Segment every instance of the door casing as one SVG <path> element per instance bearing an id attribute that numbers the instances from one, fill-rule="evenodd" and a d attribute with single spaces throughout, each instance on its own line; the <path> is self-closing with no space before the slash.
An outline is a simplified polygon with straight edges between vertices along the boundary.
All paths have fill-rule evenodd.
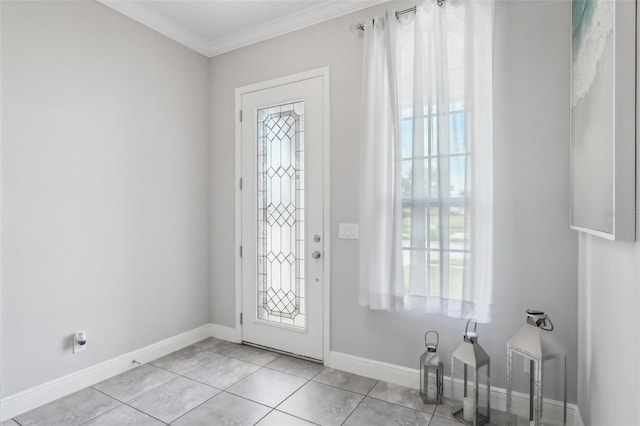
<path id="1" fill-rule="evenodd" d="M 330 269 L 331 251 L 330 194 L 330 76 L 329 66 L 315 69 L 245 86 L 236 88 L 235 93 L 235 215 L 235 314 L 235 337 L 238 342 L 242 341 L 242 325 L 240 319 L 242 311 L 242 261 L 240 248 L 242 243 L 242 192 L 241 188 L 242 170 L 242 134 L 241 121 L 242 95 L 248 93 L 291 83 L 316 77 L 323 77 L 323 83 L 324 114 L 323 127 L 323 229 L 324 237 L 323 254 L 324 258 L 323 265 L 324 284 L 323 291 L 323 359 L 325 363 L 329 362 L 330 344 L 330 296 L 331 278 Z"/>

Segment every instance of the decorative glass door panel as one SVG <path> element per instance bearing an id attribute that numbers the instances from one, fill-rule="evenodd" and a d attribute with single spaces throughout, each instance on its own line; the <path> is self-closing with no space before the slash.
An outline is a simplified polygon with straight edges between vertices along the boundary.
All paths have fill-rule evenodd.
<path id="1" fill-rule="evenodd" d="M 324 265 L 324 160 L 326 102 L 325 85 L 329 75 L 325 72 L 321 74 L 311 72 L 246 87 L 239 89 L 243 119 L 240 124 L 242 145 L 240 151 L 242 160 L 241 217 L 241 314 L 242 341 L 272 348 L 319 360 L 323 359 L 326 338 L 324 334 Z"/>
<path id="2" fill-rule="evenodd" d="M 257 278 L 258 282 L 257 303 L 257 319 L 305 328 L 304 235 L 304 101 L 301 101 L 257 110 Z"/>

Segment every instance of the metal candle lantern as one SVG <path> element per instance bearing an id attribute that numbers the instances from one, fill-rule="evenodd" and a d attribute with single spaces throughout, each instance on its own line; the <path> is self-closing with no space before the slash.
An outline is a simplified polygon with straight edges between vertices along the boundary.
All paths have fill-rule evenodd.
<path id="1" fill-rule="evenodd" d="M 420 394 L 424 403 L 441 403 L 443 394 L 443 364 L 439 359 L 437 353 L 437 349 L 439 341 L 439 334 L 433 330 L 425 332 L 425 345 L 427 349 L 420 357 Z M 434 343 L 428 343 L 428 337 L 430 334 L 434 334 L 436 339 Z"/>
<path id="2" fill-rule="evenodd" d="M 507 412 L 509 425 L 521 424 L 518 419 L 524 420 L 527 425 L 539 426 L 543 424 L 548 424 L 548 417 L 558 417 L 554 423 L 566 425 L 567 415 L 566 356 L 561 347 L 550 332 L 554 329 L 550 319 L 543 311 L 526 309 L 527 323 L 507 342 Z M 543 421 L 543 399 L 552 399 L 559 394 L 563 395 L 562 420 L 559 413 L 549 413 Z M 514 406 L 512 395 L 515 386 L 518 391 L 528 395 L 528 406 Z M 543 384 L 543 373 L 547 379 Z"/>
<path id="3" fill-rule="evenodd" d="M 474 326 L 473 331 L 469 330 L 470 319 L 466 325 L 463 343 L 453 352 L 452 359 L 451 404 L 451 414 L 462 423 L 474 426 L 489 424 L 490 420 L 490 357 L 478 343 L 477 322 Z"/>

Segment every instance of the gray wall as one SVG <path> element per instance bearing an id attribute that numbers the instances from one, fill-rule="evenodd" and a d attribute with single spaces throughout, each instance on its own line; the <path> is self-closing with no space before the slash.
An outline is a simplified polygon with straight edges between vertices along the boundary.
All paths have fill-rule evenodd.
<path id="1" fill-rule="evenodd" d="M 640 426 L 640 327 L 640 247 L 639 243 L 613 242 L 582 233 L 579 240 L 579 321 L 578 406 L 585 425 Z M 637 182 L 637 199 L 640 199 L 640 182 Z M 636 163 L 640 164 L 638 149 Z"/>
<path id="2" fill-rule="evenodd" d="M 357 241 L 337 240 L 337 223 L 357 221 L 358 127 L 362 41 L 348 30 L 349 25 L 385 10 L 379 7 L 334 20 L 208 60 L 98 4 L 81 2 L 2 2 L 2 321 L 3 395 L 8 395 L 209 322 L 234 327 L 234 287 L 234 88 L 325 65 L 331 66 L 331 138 L 332 350 L 415 368 L 425 329 L 439 329 L 445 359 L 459 342 L 465 321 L 414 312 L 392 313 L 371 311 L 357 305 Z M 492 356 L 494 385 L 505 387 L 505 341 L 521 326 L 525 307 L 537 307 L 549 312 L 568 351 L 570 400 L 576 401 L 577 329 L 577 236 L 568 229 L 568 86 L 570 2 L 498 2 L 496 8 L 496 171 L 495 302 L 493 323 L 480 326 L 480 341 Z M 81 355 L 71 356 L 69 335 L 80 328 L 88 331 L 91 347 Z M 609 329 L 594 321 L 587 335 L 594 340 Z M 583 391 L 584 373 L 581 410 L 603 395 Z M 630 269 L 639 257 L 628 253 L 622 260 Z M 638 316 L 623 319 L 635 324 L 627 331 L 638 333 Z M 629 292 L 638 275 L 634 268 L 625 288 Z M 603 355 L 594 352 L 592 362 L 605 367 Z M 612 273 L 612 259 L 602 273 Z"/>
<path id="3" fill-rule="evenodd" d="M 640 251 L 638 243 L 612 242 L 593 236 L 581 235 L 579 243 L 580 257 L 579 335 L 578 406 L 585 425 L 636 426 L 640 424 L 640 320 Z"/>
<path id="4" fill-rule="evenodd" d="M 523 324 L 525 308 L 532 307 L 543 309 L 551 315 L 559 338 L 567 346 L 569 369 L 569 399 L 576 402 L 577 324 L 577 235 L 568 228 L 568 175 L 570 22 L 571 2 L 497 2 L 496 8 L 495 119 L 495 297 L 493 323 L 479 326 L 480 342 L 492 356 L 492 385 L 506 386 L 506 341 Z M 234 295 L 234 189 L 234 88 L 326 65 L 331 68 L 331 264 L 331 350 L 415 368 L 419 354 L 423 351 L 423 332 L 432 327 L 440 331 L 443 356 L 448 360 L 454 347 L 460 342 L 465 321 L 414 312 L 389 313 L 372 311 L 357 305 L 357 241 L 337 240 L 337 224 L 343 222 L 356 222 L 358 217 L 358 128 L 362 40 L 349 31 L 349 25 L 383 12 L 384 7 L 376 7 L 235 51 L 211 60 L 211 189 L 213 196 L 211 214 L 211 321 L 231 328 L 235 326 Z"/>
<path id="5" fill-rule="evenodd" d="M 2 2 L 2 11 L 2 308 L 2 391 L 6 396 L 200 326 L 209 322 L 208 283 L 208 60 L 193 52 L 95 2 Z M 89 348 L 78 356 L 71 353 L 70 336 L 79 329 L 88 331 Z"/>

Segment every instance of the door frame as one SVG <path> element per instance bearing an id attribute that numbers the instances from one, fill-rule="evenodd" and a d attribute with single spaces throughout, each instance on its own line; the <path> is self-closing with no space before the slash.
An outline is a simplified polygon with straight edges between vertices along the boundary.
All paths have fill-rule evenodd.
<path id="1" fill-rule="evenodd" d="M 330 76 L 330 70 L 328 66 L 244 86 L 235 89 L 235 219 L 235 318 L 235 337 L 238 342 L 242 341 L 243 329 L 239 318 L 242 311 L 242 262 L 240 250 L 242 242 L 242 195 L 240 183 L 242 178 L 242 131 L 241 120 L 242 95 L 261 90 L 322 76 L 323 82 L 323 161 L 322 172 L 323 192 L 322 196 L 323 206 L 323 235 L 324 241 L 323 252 L 323 360 L 325 364 L 329 361 L 330 345 L 330 290 L 331 286 L 330 261 L 331 257 L 330 250 L 331 234 L 330 207 Z"/>

